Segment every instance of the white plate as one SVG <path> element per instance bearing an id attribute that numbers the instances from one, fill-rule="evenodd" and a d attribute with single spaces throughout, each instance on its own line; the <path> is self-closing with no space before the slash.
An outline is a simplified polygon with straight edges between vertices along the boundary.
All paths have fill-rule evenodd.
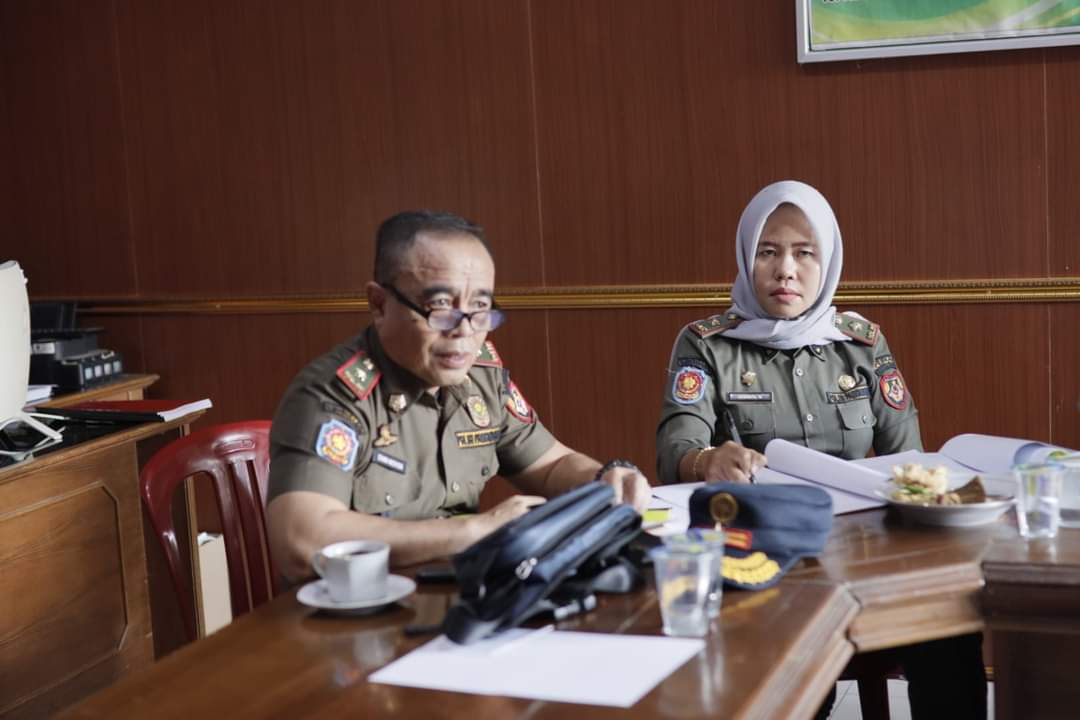
<path id="1" fill-rule="evenodd" d="M 386 590 L 383 596 L 374 599 L 344 602 L 340 602 L 331 598 L 325 580 L 316 580 L 305 585 L 297 592 L 297 599 L 304 605 L 334 613 L 360 615 L 374 612 L 389 604 L 397 601 L 414 592 L 417 584 L 411 579 L 400 575 L 388 574 Z"/>
<path id="2" fill-rule="evenodd" d="M 885 492 L 877 491 L 878 495 L 901 514 L 908 521 L 920 524 L 951 527 L 964 527 L 977 526 L 995 522 L 1014 504 L 1014 498 L 1010 497 L 993 496 L 987 502 L 956 505 L 934 505 L 904 502 L 895 500 Z"/>

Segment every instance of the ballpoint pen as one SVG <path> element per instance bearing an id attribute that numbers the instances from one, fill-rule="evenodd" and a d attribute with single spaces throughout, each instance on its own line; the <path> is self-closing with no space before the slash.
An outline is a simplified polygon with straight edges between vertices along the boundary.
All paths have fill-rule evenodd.
<path id="1" fill-rule="evenodd" d="M 730 440 L 739 446 L 743 445 L 736 423 L 730 409 L 725 408 L 722 413 L 726 431 Z M 750 482 L 754 481 L 753 467 L 748 473 Z"/>

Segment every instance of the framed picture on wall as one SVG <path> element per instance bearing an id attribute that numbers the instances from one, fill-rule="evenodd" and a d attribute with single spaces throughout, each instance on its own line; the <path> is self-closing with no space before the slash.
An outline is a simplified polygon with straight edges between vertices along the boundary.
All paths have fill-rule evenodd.
<path id="1" fill-rule="evenodd" d="M 921 55 L 1080 44 L 1080 0 L 795 0 L 799 63 L 913 55 Z"/>

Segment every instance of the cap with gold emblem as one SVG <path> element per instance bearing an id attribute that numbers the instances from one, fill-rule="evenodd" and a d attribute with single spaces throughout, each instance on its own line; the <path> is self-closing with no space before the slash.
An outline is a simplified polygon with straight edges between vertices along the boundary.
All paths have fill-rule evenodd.
<path id="1" fill-rule="evenodd" d="M 832 501 L 828 493 L 818 487 L 797 485 L 751 485 L 732 483 L 713 483 L 695 490 L 690 499 L 691 526 L 698 528 L 715 528 L 724 530 L 726 547 L 723 562 L 723 576 L 726 585 L 743 589 L 764 589 L 776 583 L 800 558 L 819 554 L 823 549 L 832 525 Z"/>

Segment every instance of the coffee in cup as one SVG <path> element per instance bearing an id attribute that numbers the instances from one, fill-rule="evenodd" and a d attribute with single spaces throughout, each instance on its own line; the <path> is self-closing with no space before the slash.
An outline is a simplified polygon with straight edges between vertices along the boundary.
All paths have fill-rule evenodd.
<path id="1" fill-rule="evenodd" d="M 323 548 L 314 555 L 312 563 L 315 570 L 325 581 L 331 599 L 340 603 L 374 600 L 386 594 L 388 569 L 389 545 L 381 541 L 367 540 L 337 542 Z"/>

